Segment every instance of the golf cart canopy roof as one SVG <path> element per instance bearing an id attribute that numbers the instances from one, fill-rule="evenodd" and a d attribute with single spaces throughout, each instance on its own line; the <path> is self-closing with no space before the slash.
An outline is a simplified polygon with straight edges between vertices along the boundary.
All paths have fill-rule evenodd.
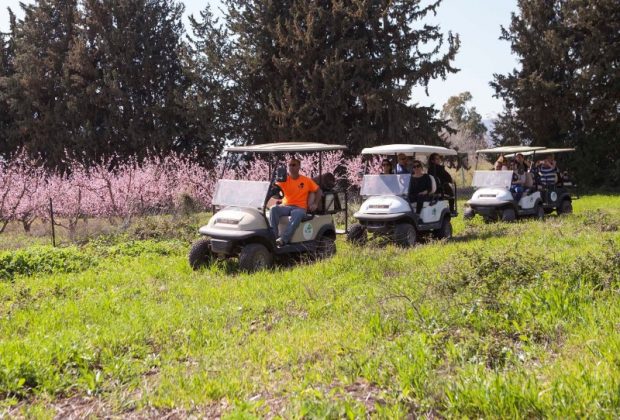
<path id="1" fill-rule="evenodd" d="M 364 154 L 371 154 L 390 155 L 402 153 L 407 155 L 420 154 L 429 154 L 436 153 L 443 156 L 457 156 L 457 151 L 443 147 L 438 146 L 406 144 L 391 144 L 389 145 L 377 146 L 363 149 L 361 153 Z"/>
<path id="2" fill-rule="evenodd" d="M 576 150 L 575 148 L 545 148 L 543 149 L 525 152 L 521 153 L 525 156 L 529 156 L 535 153 L 538 154 L 552 154 L 568 152 L 572 152 Z M 511 153 L 513 154 L 505 155 L 505 157 L 510 158 L 514 157 L 515 153 Z"/>
<path id="3" fill-rule="evenodd" d="M 531 146 L 503 146 L 500 147 L 485 149 L 476 150 L 476 153 L 521 153 L 541 150 L 546 148 L 545 147 Z"/>
<path id="4" fill-rule="evenodd" d="M 280 142 L 278 143 L 268 143 L 257 145 L 240 146 L 228 147 L 224 149 L 227 152 L 239 152 L 262 153 L 282 153 L 316 152 L 342 150 L 346 149 L 347 146 L 312 142 Z"/>

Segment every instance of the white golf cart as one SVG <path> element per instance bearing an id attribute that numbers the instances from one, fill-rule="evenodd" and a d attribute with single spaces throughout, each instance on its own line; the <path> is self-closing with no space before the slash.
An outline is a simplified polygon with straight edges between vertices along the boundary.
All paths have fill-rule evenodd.
<path id="1" fill-rule="evenodd" d="M 471 219 L 477 214 L 481 215 L 485 221 L 489 222 L 498 220 L 511 221 L 523 217 L 534 217 L 541 219 L 552 209 L 556 208 L 559 213 L 572 211 L 570 195 L 563 191 L 557 191 L 555 185 L 542 185 L 531 171 L 526 173 L 526 180 L 523 193 L 518 201 L 510 190 L 513 179 L 513 170 L 475 170 L 472 186 L 476 189 L 471 199 L 467 201 L 464 215 L 464 219 Z M 505 146 L 496 148 L 476 150 L 477 157 L 481 154 L 488 154 L 503 155 L 508 158 L 520 153 L 535 158 L 536 154 L 569 151 L 569 149 L 548 149 L 544 147 L 522 146 Z"/>
<path id="2" fill-rule="evenodd" d="M 545 214 L 549 214 L 555 211 L 559 215 L 563 215 L 572 213 L 572 201 L 575 197 L 572 196 L 571 191 L 575 192 L 577 185 L 571 177 L 569 177 L 567 172 L 560 173 L 559 171 L 555 171 L 552 175 L 553 179 L 549 184 L 540 179 L 538 171 L 532 169 L 534 187 L 541 192 L 542 204 Z M 534 163 L 538 159 L 542 159 L 549 155 L 553 155 L 574 152 L 575 148 L 544 148 L 523 153 L 524 156 L 530 157 Z M 515 154 L 507 154 L 505 158 L 514 158 Z"/>
<path id="3" fill-rule="evenodd" d="M 416 213 L 416 203 L 410 203 L 409 190 L 411 174 L 402 174 L 376 175 L 366 174 L 363 178 L 360 194 L 365 200 L 354 216 L 359 222 L 350 226 L 347 236 L 349 242 L 360 245 L 367 243 L 368 233 L 406 247 L 413 246 L 418 240 L 419 235 L 429 234 L 438 239 L 450 238 L 452 234 L 451 217 L 457 213 L 451 214 L 449 200 L 456 199 L 456 194 L 452 197 L 448 197 L 439 186 L 439 181 L 431 175 L 433 187 L 428 199 L 424 201 L 420 213 Z M 441 156 L 457 156 L 457 151 L 438 146 L 403 144 L 393 144 L 362 149 L 362 155 L 379 155 L 395 157 L 402 153 L 415 159 L 435 153 Z M 456 192 L 456 186 L 452 184 L 452 191 Z"/>
<path id="4" fill-rule="evenodd" d="M 272 266 L 275 257 L 309 252 L 318 257 L 328 257 L 335 253 L 336 231 L 332 215 L 341 211 L 346 212 L 346 196 L 332 191 L 322 191 L 322 200 L 320 208 L 315 213 L 306 215 L 294 233 L 289 244 L 282 246 L 276 246 L 276 240 L 269 225 L 269 211 L 267 207 L 274 193 L 274 184 L 277 172 L 281 176 L 286 176 L 286 167 L 270 164 L 271 180 L 259 181 L 221 179 L 217 183 L 212 201 L 214 208 L 214 214 L 207 225 L 200 228 L 199 233 L 204 237 L 194 243 L 189 254 L 189 265 L 194 269 L 209 265 L 216 258 L 226 258 L 237 257 L 240 269 L 244 271 L 254 271 Z M 322 179 L 321 152 L 344 150 L 346 146 L 301 142 L 290 142 L 226 148 L 225 151 L 231 153 L 261 153 L 276 157 L 288 154 L 319 153 L 319 180 Z M 281 217 L 279 230 L 283 231 L 289 222 L 288 217 Z"/>

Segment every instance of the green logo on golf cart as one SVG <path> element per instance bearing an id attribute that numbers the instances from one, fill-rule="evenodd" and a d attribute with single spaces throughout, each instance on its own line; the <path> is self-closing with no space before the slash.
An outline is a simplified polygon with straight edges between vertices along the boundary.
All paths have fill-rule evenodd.
<path id="1" fill-rule="evenodd" d="M 312 238 L 313 234 L 313 227 L 311 223 L 305 223 L 303 227 L 303 235 L 304 239 L 309 240 Z"/>

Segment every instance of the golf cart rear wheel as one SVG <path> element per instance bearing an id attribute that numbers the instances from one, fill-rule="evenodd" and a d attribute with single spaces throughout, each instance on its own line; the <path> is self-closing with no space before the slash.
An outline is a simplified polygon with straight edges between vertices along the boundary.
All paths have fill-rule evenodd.
<path id="1" fill-rule="evenodd" d="M 501 213 L 501 220 L 505 222 L 510 222 L 515 220 L 516 218 L 516 214 L 514 209 L 510 207 L 503 209 Z"/>
<path id="2" fill-rule="evenodd" d="M 411 247 L 415 245 L 417 238 L 417 234 L 415 229 L 413 225 L 406 223 L 397 224 L 394 229 L 394 234 L 393 238 L 394 242 L 401 246 L 406 247 Z"/>
<path id="3" fill-rule="evenodd" d="M 257 243 L 253 243 L 243 246 L 239 255 L 239 268 L 244 271 L 251 272 L 272 267 L 273 261 L 273 255 L 263 244 Z"/>
<path id="4" fill-rule="evenodd" d="M 189 253 L 189 264 L 192 269 L 196 270 L 202 267 L 208 266 L 212 261 L 214 256 L 210 248 L 210 243 L 209 239 L 200 239 L 193 243 Z"/>
<path id="5" fill-rule="evenodd" d="M 444 217 L 442 223 L 442 224 L 440 228 L 434 232 L 434 235 L 436 239 L 450 239 L 452 236 L 452 228 L 451 221 L 450 217 Z"/>
<path id="6" fill-rule="evenodd" d="M 564 199 L 557 208 L 557 211 L 558 215 L 572 214 L 573 210 L 571 201 L 567 199 Z"/>
<path id="7" fill-rule="evenodd" d="M 322 236 L 317 239 L 317 246 L 316 251 L 317 257 L 322 259 L 324 258 L 328 258 L 332 256 L 336 253 L 336 248 L 335 239 L 327 236 Z"/>
<path id="8" fill-rule="evenodd" d="M 347 234 L 347 240 L 351 243 L 357 245 L 364 245 L 367 241 L 367 236 L 366 227 L 360 224 L 351 225 Z"/>
<path id="9" fill-rule="evenodd" d="M 538 204 L 536 207 L 535 218 L 538 220 L 544 220 L 545 214 L 544 208 L 543 208 L 541 204 Z"/>

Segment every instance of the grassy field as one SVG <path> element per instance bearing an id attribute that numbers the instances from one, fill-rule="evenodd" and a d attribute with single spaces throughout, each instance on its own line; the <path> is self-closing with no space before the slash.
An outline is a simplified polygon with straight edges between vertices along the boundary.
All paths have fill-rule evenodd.
<path id="1" fill-rule="evenodd" d="M 184 225 L 178 236 L 157 234 L 157 227 L 134 229 L 130 235 L 110 235 L 76 245 L 52 249 L 45 237 L 0 234 L 0 302 L 0 416 L 48 417 L 85 416 L 312 417 L 589 417 L 618 418 L 620 412 L 620 196 L 588 196 L 574 202 L 575 215 L 509 224 L 454 221 L 455 238 L 448 243 L 432 242 L 407 250 L 390 247 L 353 248 L 339 238 L 337 256 L 325 261 L 295 265 L 249 275 L 238 273 L 232 263 L 222 263 L 198 272 L 191 271 L 185 258 L 196 220 Z"/>

